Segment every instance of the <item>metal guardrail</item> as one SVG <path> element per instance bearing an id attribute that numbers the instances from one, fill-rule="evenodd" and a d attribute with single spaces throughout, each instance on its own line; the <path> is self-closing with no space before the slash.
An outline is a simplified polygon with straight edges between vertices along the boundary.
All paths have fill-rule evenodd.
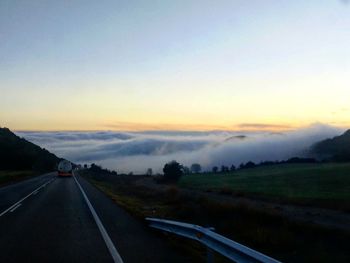
<path id="1" fill-rule="evenodd" d="M 259 262 L 268 263 L 276 263 L 280 262 L 259 252 L 249 248 L 245 246 L 227 238 L 212 231 L 212 228 L 206 228 L 196 225 L 174 221 L 154 218 L 145 218 L 149 223 L 150 227 L 173 233 L 182 236 L 195 240 L 203 244 L 209 248 L 238 263 L 255 263 Z M 210 251 L 208 251 L 208 262 L 212 262 L 212 256 Z"/>

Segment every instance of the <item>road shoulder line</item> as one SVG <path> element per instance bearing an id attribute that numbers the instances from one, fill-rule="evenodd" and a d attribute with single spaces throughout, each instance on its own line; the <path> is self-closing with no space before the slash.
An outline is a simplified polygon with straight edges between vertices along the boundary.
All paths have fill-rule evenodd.
<path id="1" fill-rule="evenodd" d="M 11 214 L 13 212 L 23 204 L 20 203 L 18 204 L 16 205 L 18 206 L 16 206 L 10 210 Z"/>
<path id="2" fill-rule="evenodd" d="M 1 213 L 0 212 L 0 217 L 4 215 L 15 207 L 23 201 L 32 195 L 36 192 L 37 192 L 42 188 L 46 186 L 46 185 L 50 183 L 54 180 L 55 180 L 55 178 L 51 178 L 53 179 L 49 180 L 42 185 L 37 188 L 29 194 L 21 199 L 17 202 L 5 210 Z"/>
<path id="3" fill-rule="evenodd" d="M 95 210 L 89 200 L 85 192 L 76 178 L 74 174 L 73 177 L 79 188 L 86 202 L 99 229 L 102 236 L 111 255 L 115 263 L 123 263 L 123 261 L 120 255 L 114 245 L 112 241 L 102 223 Z"/>

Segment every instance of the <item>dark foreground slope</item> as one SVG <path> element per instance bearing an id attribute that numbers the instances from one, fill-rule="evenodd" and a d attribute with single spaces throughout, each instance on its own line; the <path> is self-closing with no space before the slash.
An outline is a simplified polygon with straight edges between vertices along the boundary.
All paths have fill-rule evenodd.
<path id="1" fill-rule="evenodd" d="M 55 167 L 59 160 L 57 156 L 42 148 L 24 139 L 19 137 L 12 132 L 7 128 L 0 128 L 0 170 L 31 170 L 43 172 L 52 171 Z"/>
<path id="2" fill-rule="evenodd" d="M 342 161 L 340 162 L 350 161 L 350 129 L 343 134 L 339 136 L 335 137 L 331 139 L 327 139 L 318 143 L 313 146 L 312 151 L 315 154 L 319 157 L 332 160 L 333 161 Z"/>

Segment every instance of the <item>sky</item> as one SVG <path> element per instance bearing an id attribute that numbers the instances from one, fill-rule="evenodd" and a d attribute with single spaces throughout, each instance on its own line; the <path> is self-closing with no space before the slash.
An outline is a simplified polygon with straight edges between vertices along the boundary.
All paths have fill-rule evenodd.
<path id="1" fill-rule="evenodd" d="M 171 1 L 157 0 L 120 1 L 116 0 L 94 1 L 0 0 L 0 125 L 16 130 L 59 131 L 106 130 L 132 131 L 155 130 L 287 130 L 308 126 L 313 123 L 321 123 L 350 128 L 350 2 L 337 0 L 296 0 L 292 1 L 266 0 Z"/>

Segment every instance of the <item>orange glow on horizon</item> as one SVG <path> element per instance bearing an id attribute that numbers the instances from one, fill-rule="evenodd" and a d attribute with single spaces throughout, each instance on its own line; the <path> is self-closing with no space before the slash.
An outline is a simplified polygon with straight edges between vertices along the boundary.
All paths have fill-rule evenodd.
<path id="1" fill-rule="evenodd" d="M 16 127 L 12 130 L 19 131 L 84 131 L 88 132 L 99 131 L 116 131 L 131 132 L 154 131 L 219 131 L 256 132 L 260 131 L 273 132 L 278 132 L 289 131 L 304 127 L 311 125 L 312 124 L 300 125 L 283 124 L 261 123 L 247 123 L 232 125 L 225 125 L 188 124 L 150 123 L 116 122 L 115 123 L 92 127 L 91 128 L 65 127 L 57 128 L 59 127 L 44 127 L 40 128 L 26 127 Z M 5 127 L 12 128 L 5 125 Z"/>

